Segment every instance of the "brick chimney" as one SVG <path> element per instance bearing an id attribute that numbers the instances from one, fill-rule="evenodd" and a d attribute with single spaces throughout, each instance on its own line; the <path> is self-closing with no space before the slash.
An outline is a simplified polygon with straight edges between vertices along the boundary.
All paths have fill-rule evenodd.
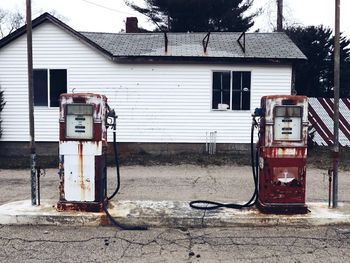
<path id="1" fill-rule="evenodd" d="M 139 33 L 138 22 L 138 21 L 137 17 L 127 17 L 126 22 L 126 33 Z"/>

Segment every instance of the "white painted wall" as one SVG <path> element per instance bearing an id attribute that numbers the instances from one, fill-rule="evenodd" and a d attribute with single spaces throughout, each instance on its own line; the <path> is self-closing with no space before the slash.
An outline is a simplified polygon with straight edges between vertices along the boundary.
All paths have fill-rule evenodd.
<path id="1" fill-rule="evenodd" d="M 110 61 L 99 52 L 89 47 L 53 24 L 47 22 L 34 29 L 33 33 L 34 59 L 34 68 L 66 68 L 68 76 L 68 92 L 92 92 L 104 94 L 108 97 L 110 106 L 115 108 L 118 115 L 118 141 L 125 142 L 151 142 L 204 143 L 206 139 L 206 132 L 217 131 L 217 143 L 248 143 L 250 139 L 251 111 L 211 111 L 212 70 L 248 70 L 252 72 L 251 112 L 259 105 L 261 96 L 272 94 L 290 94 L 291 80 L 291 66 L 244 65 L 212 65 L 208 64 L 198 65 L 184 64 L 180 65 L 138 64 L 117 64 Z M 28 141 L 29 137 L 26 48 L 26 37 L 22 36 L 0 50 L 0 85 L 5 91 L 6 106 L 1 116 L 3 131 L 2 141 Z M 58 141 L 58 108 L 35 107 L 35 136 L 37 141 Z"/>

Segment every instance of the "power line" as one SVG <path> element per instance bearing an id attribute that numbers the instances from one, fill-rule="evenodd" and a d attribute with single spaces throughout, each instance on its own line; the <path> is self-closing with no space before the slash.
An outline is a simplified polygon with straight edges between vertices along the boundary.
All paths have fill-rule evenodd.
<path id="1" fill-rule="evenodd" d="M 132 16 L 136 15 L 135 14 L 127 13 L 129 12 L 120 11 L 116 9 L 111 8 L 95 3 L 88 0 L 80 0 L 82 1 L 95 6 L 105 9 L 110 11 L 124 14 Z M 157 27 L 160 28 L 158 24 L 152 18 L 144 14 L 140 13 L 142 15 L 146 17 L 155 24 L 156 24 Z"/>
<path id="2" fill-rule="evenodd" d="M 122 14 L 131 15 L 131 16 L 135 14 L 128 13 L 123 11 L 119 11 L 119 10 L 104 6 L 87 0 L 80 0 L 82 1 L 95 6 L 108 10 L 114 12 L 120 13 Z"/>

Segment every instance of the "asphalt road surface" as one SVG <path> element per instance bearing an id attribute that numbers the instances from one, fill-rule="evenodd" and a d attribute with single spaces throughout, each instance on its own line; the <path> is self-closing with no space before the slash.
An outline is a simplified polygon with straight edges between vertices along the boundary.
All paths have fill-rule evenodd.
<path id="1" fill-rule="evenodd" d="M 77 227 L 13 226 L 0 226 L 0 262 L 350 262 L 350 226 L 333 226 L 325 227 L 307 226 L 298 228 L 281 226 L 275 227 L 260 227 L 185 229 L 167 229 L 155 228 L 144 231 L 121 231 L 111 227 Z M 179 166 L 136 166 L 122 167 L 121 190 L 116 198 L 126 200 L 191 200 L 200 198 L 223 201 L 247 200 L 253 190 L 249 166 L 209 166 L 181 165 Z M 0 204 L 30 198 L 29 170 L 0 170 L 0 183 L 1 187 Z M 307 178 L 307 201 L 328 201 L 328 184 L 327 171 L 309 168 Z M 58 181 L 57 170 L 50 168 L 42 179 L 42 198 L 58 200 Z M 350 173 L 341 171 L 339 175 L 339 201 L 350 202 Z M 109 192 L 113 191 L 114 183 L 114 168 L 109 168 Z"/>
<path id="2" fill-rule="evenodd" d="M 350 228 L 345 226 L 301 228 L 286 228 L 282 226 L 266 228 L 261 227 L 190 229 L 153 229 L 145 231 L 117 231 L 112 227 L 83 228 L 20 226 L 1 226 L 0 231 L 0 262 L 142 262 L 277 262 L 350 262 Z"/>
<path id="3" fill-rule="evenodd" d="M 129 166 L 121 167 L 121 186 L 120 191 L 115 198 L 121 200 L 175 200 L 184 201 L 196 199 L 206 199 L 227 202 L 249 200 L 253 191 L 253 180 L 251 174 L 251 168 L 248 166 L 240 166 L 228 165 L 220 166 L 174 165 L 165 165 L 161 166 Z M 30 199 L 30 170 L 8 170 L 0 169 L 0 184 L 2 187 L 0 195 L 0 204 L 12 201 Z M 328 201 L 328 176 L 326 170 L 316 169 L 307 169 L 307 201 L 311 202 Z M 41 199 L 47 199 L 58 200 L 58 191 L 59 179 L 57 173 L 58 169 L 48 169 L 45 176 L 41 177 Z M 350 171 L 339 171 L 339 201 L 346 201 L 350 202 Z M 113 192 L 115 185 L 115 169 L 111 167 L 108 170 L 108 177 L 109 195 Z"/>

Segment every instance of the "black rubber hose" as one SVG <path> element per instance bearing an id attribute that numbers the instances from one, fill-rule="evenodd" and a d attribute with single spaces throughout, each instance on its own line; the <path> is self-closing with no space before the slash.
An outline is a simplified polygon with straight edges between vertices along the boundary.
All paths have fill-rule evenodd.
<path id="1" fill-rule="evenodd" d="M 120 167 L 119 162 L 117 145 L 116 140 L 116 119 L 114 116 L 113 131 L 113 143 L 114 155 L 114 159 L 116 167 L 116 188 L 114 192 L 113 192 L 111 196 L 107 197 L 108 200 L 110 200 L 119 192 L 120 188 Z"/>
<path id="2" fill-rule="evenodd" d="M 122 230 L 130 230 L 135 231 L 139 230 L 142 231 L 147 230 L 149 229 L 145 226 L 135 226 L 125 225 L 118 222 L 112 217 L 108 210 L 107 206 L 107 202 L 104 202 L 103 209 L 111 223 L 116 227 Z"/>
<path id="3" fill-rule="evenodd" d="M 110 200 L 119 192 L 120 188 L 120 170 L 118 154 L 116 138 L 116 117 L 114 114 L 113 119 L 114 117 L 113 124 L 113 141 L 114 157 L 116 168 L 116 175 L 117 181 L 116 183 L 117 185 L 115 190 L 111 196 L 107 197 L 107 199 L 103 204 L 103 209 L 107 216 L 110 221 L 115 226 L 123 230 L 145 230 L 149 229 L 145 226 L 135 226 L 125 225 L 118 222 L 112 217 L 108 210 L 108 201 Z"/>
<path id="4" fill-rule="evenodd" d="M 191 201 L 189 204 L 191 208 L 203 210 L 214 210 L 220 208 L 225 208 L 240 209 L 254 206 L 257 200 L 258 194 L 258 152 L 255 157 L 254 154 L 254 129 L 257 123 L 256 122 L 254 118 L 253 121 L 251 129 L 251 162 L 252 172 L 254 183 L 254 191 L 249 201 L 243 204 L 229 203 L 222 203 L 213 201 L 203 200 L 199 200 Z"/>

